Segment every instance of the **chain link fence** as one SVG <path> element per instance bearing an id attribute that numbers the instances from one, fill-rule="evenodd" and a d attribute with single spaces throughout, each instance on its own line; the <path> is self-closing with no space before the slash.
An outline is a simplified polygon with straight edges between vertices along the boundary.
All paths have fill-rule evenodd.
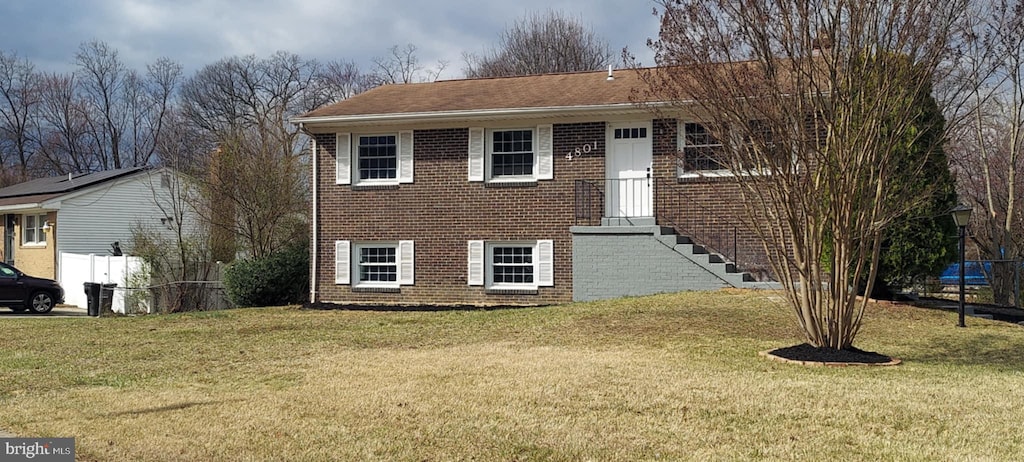
<path id="1" fill-rule="evenodd" d="M 1024 260 L 972 260 L 965 262 L 964 268 L 965 276 L 965 297 L 969 303 L 986 304 L 1008 307 L 1023 308 L 1024 304 L 1021 300 L 1022 276 L 1024 276 Z M 930 278 L 926 281 L 922 292 L 942 298 L 953 298 L 959 296 L 959 263 L 951 265 L 937 278 Z"/>
<path id="2" fill-rule="evenodd" d="M 125 314 L 132 314 L 170 313 L 192 311 L 209 311 L 227 309 L 233 307 L 227 296 L 223 283 L 219 281 L 177 281 L 143 288 L 121 289 L 124 299 Z"/>

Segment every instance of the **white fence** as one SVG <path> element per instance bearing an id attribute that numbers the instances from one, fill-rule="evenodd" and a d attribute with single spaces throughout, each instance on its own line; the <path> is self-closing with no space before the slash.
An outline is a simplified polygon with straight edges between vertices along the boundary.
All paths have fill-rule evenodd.
<path id="1" fill-rule="evenodd" d="M 112 311 L 120 313 L 125 313 L 125 294 L 132 289 L 128 282 L 141 283 L 144 287 L 148 281 L 131 281 L 131 275 L 143 269 L 143 260 L 139 257 L 125 256 L 86 255 L 61 252 L 59 259 L 59 271 L 58 280 L 65 291 L 65 303 L 81 307 L 87 307 L 88 300 L 84 287 L 85 282 L 96 283 L 113 283 L 118 285 L 113 294 Z"/>

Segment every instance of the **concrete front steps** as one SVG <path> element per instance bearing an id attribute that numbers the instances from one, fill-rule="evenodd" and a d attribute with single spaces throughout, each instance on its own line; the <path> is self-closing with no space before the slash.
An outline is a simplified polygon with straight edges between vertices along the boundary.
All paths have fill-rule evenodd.
<path id="1" fill-rule="evenodd" d="M 713 290 L 723 288 L 775 288 L 776 284 L 755 281 L 750 274 L 738 271 L 734 263 L 727 261 L 722 255 L 710 252 L 687 237 L 679 235 L 670 227 L 651 225 L 617 226 L 613 225 L 570 227 L 573 238 L 573 300 L 581 301 L 691 290 Z"/>

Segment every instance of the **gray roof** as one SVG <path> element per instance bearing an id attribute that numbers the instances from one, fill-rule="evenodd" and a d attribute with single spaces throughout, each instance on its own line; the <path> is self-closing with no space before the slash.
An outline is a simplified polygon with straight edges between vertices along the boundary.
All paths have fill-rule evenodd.
<path id="1" fill-rule="evenodd" d="M 22 197 L 46 195 L 54 196 L 78 190 L 146 170 L 150 167 L 132 167 L 85 174 L 72 174 L 32 180 L 0 189 L 0 199 L 12 199 Z M 17 202 L 13 200 L 2 201 L 8 203 Z"/>

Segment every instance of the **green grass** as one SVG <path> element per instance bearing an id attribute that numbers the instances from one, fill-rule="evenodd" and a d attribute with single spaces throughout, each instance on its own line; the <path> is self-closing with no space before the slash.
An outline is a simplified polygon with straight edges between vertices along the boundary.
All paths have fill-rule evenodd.
<path id="1" fill-rule="evenodd" d="M 76 437 L 79 460 L 826 460 L 1015 460 L 1024 455 L 1024 329 L 1016 325 L 971 319 L 967 329 L 956 329 L 955 313 L 893 305 L 872 305 L 856 347 L 902 358 L 898 367 L 813 368 L 767 361 L 756 352 L 802 342 L 792 316 L 780 298 L 771 292 L 724 291 L 687 293 L 530 309 L 425 313 L 320 311 L 274 308 L 132 318 L 0 318 L 0 428 L 23 436 Z"/>

